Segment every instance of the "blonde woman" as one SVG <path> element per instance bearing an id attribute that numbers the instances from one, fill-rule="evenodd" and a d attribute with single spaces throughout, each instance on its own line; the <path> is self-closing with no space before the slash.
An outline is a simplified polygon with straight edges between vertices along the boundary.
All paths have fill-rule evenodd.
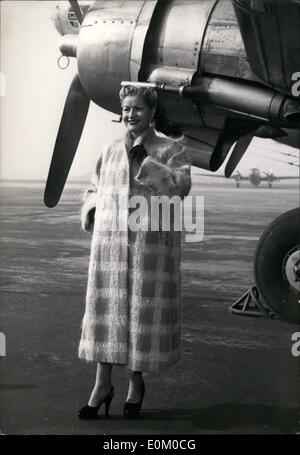
<path id="1" fill-rule="evenodd" d="M 130 371 L 129 387 L 123 411 L 125 417 L 137 417 L 140 413 L 145 392 L 143 372 L 162 372 L 174 365 L 180 358 L 181 313 L 180 290 L 180 232 L 145 229 L 131 229 L 129 223 L 127 229 L 120 229 L 120 225 L 126 224 L 134 211 L 131 202 L 134 196 L 142 196 L 151 205 L 151 196 L 179 196 L 183 198 L 190 191 L 190 164 L 186 153 L 174 140 L 162 135 L 158 135 L 153 126 L 153 120 L 157 105 L 157 95 L 155 90 L 150 88 L 139 88 L 129 85 L 122 88 L 120 94 L 123 121 L 127 130 L 124 138 L 114 141 L 103 150 L 97 164 L 91 187 L 86 190 L 82 210 L 82 228 L 93 233 L 92 239 L 85 312 L 82 324 L 82 333 L 79 348 L 79 358 L 97 363 L 95 384 L 87 404 L 78 412 L 81 419 L 96 419 L 100 405 L 105 404 L 105 415 L 109 414 L 109 408 L 114 392 L 111 378 L 113 365 L 126 366 Z M 129 206 L 124 211 L 124 200 L 129 202 Z M 149 228 L 151 219 L 149 215 Z"/>

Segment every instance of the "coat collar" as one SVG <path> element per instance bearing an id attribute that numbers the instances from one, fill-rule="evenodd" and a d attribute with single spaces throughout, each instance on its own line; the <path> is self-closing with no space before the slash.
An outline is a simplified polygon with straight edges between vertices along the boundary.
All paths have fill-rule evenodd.
<path id="1" fill-rule="evenodd" d="M 146 149 L 150 146 L 156 136 L 155 131 L 153 127 L 149 127 L 146 131 L 141 134 L 137 139 L 137 144 L 141 145 L 142 143 Z M 134 138 L 133 137 L 129 131 L 128 132 L 127 130 L 124 138 L 124 142 L 127 153 L 128 154 L 132 147 L 134 142 Z"/>

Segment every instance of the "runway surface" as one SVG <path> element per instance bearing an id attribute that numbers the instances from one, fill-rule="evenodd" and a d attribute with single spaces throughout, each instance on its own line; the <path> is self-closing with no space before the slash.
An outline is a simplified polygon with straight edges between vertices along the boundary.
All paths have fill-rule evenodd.
<path id="1" fill-rule="evenodd" d="M 297 186 L 278 183 L 272 191 L 264 187 L 254 188 L 247 183 L 238 191 L 231 182 L 214 182 L 195 175 L 193 182 L 192 195 L 204 195 L 205 233 L 203 241 L 184 243 L 182 249 L 182 359 L 163 375 L 145 375 L 146 391 L 141 418 L 137 421 L 126 421 L 121 414 L 127 391 L 128 370 L 116 366 L 113 371 L 115 394 L 110 410 L 112 417 L 91 422 L 78 420 L 76 411 L 86 403 L 93 384 L 95 369 L 93 364 L 87 364 L 76 357 L 84 308 L 84 301 L 91 236 L 80 231 L 79 218 L 81 187 L 77 185 L 67 187 L 58 207 L 48 210 L 43 204 L 43 189 L 37 185 L 1 185 L 1 258 L 0 271 L 1 314 L 0 331 L 6 335 L 6 357 L 0 357 L 1 378 L 0 383 L 1 431 L 5 434 L 94 434 L 265 433 L 300 433 L 300 358 L 292 355 L 292 333 L 300 331 L 300 327 L 278 319 L 258 318 L 232 315 L 227 308 L 253 284 L 252 266 L 256 244 L 261 233 L 276 216 L 299 205 L 299 192 Z"/>

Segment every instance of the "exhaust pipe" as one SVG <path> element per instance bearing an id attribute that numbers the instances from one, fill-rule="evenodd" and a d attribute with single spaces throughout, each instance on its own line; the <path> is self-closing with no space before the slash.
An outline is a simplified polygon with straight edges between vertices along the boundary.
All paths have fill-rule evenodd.
<path id="1" fill-rule="evenodd" d="M 274 121 L 284 125 L 291 124 L 294 126 L 300 126 L 300 102 L 292 98 L 272 90 L 225 79 L 217 78 L 202 77 L 195 81 L 192 86 L 187 86 L 182 90 L 182 95 L 190 97 L 201 103 L 201 108 L 208 104 L 213 106 L 217 109 L 230 113 L 243 115 L 254 120 L 261 121 Z"/>

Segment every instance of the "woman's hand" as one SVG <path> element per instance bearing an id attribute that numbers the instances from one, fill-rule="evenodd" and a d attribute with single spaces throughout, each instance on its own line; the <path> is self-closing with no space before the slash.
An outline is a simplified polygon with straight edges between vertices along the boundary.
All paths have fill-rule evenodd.
<path id="1" fill-rule="evenodd" d="M 93 208 L 88 211 L 82 211 L 81 220 L 82 230 L 84 230 L 86 232 L 91 232 L 93 231 L 95 212 L 95 208 Z"/>
<path id="2" fill-rule="evenodd" d="M 144 159 L 140 169 L 135 179 L 140 183 L 146 186 L 153 192 L 158 195 L 168 194 L 168 187 L 170 184 L 170 179 L 173 180 L 172 185 L 173 187 L 174 183 L 174 178 L 170 172 L 165 165 L 160 162 L 149 156 Z"/>
<path id="3" fill-rule="evenodd" d="M 186 157 L 185 152 L 179 152 L 178 154 L 174 155 L 164 164 L 149 156 L 144 159 L 140 169 L 135 179 L 141 184 L 145 186 L 156 195 L 166 195 L 169 197 L 176 195 L 183 197 L 188 194 L 190 187 L 190 166 Z"/>

